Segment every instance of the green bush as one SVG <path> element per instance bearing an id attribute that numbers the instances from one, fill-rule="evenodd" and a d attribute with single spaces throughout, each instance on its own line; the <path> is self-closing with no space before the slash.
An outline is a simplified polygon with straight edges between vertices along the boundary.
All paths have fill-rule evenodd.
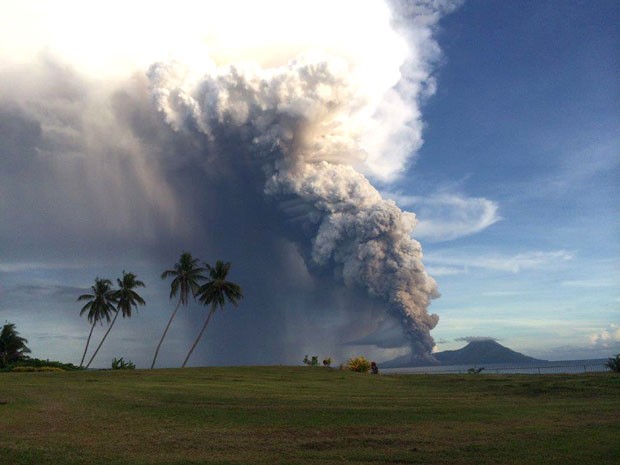
<path id="1" fill-rule="evenodd" d="M 16 367 L 21 369 L 17 371 L 26 372 L 42 371 L 36 368 L 48 367 L 46 368 L 56 368 L 60 369 L 52 371 L 75 371 L 83 369 L 70 363 L 63 363 L 58 361 L 44 360 L 33 358 L 24 357 L 24 358 L 11 364 L 0 370 L 1 371 L 15 371 Z M 22 367 L 30 367 L 35 369 L 29 370 L 22 369 Z"/>
<path id="2" fill-rule="evenodd" d="M 329 357 L 323 360 L 323 366 L 326 367 L 330 367 L 332 362 L 332 361 L 331 357 Z"/>
<path id="3" fill-rule="evenodd" d="M 318 366 L 318 356 L 312 356 L 311 360 L 310 358 L 309 360 L 308 356 L 307 354 L 304 358 L 303 363 L 309 366 Z"/>
<path id="4" fill-rule="evenodd" d="M 372 363 L 363 356 L 359 356 L 354 358 L 349 359 L 346 366 L 348 370 L 356 372 L 364 373 L 368 373 Z"/>
<path id="5" fill-rule="evenodd" d="M 66 371 L 80 370 L 80 368 L 70 363 L 65 363 L 57 361 L 36 359 L 37 358 L 27 358 L 29 359 L 22 360 L 14 364 L 14 366 L 22 366 L 45 367 L 55 367 L 60 368 Z"/>
<path id="6" fill-rule="evenodd" d="M 616 354 L 615 358 L 609 358 L 605 365 L 611 370 L 617 373 L 620 373 L 620 354 Z"/>
<path id="7" fill-rule="evenodd" d="M 113 370 L 124 369 L 135 369 L 135 365 L 130 361 L 125 362 L 122 356 L 120 359 L 114 358 L 111 366 Z"/>

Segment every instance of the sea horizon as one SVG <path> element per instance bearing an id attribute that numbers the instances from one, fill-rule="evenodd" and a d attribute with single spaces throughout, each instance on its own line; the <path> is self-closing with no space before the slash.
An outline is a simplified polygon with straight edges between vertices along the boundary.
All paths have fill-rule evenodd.
<path id="1" fill-rule="evenodd" d="M 444 365 L 388 368 L 381 370 L 382 373 L 391 374 L 452 374 L 467 373 L 471 370 L 483 369 L 479 373 L 488 374 L 557 374 L 578 373 L 603 372 L 609 370 L 605 364 L 609 358 L 598 358 L 596 359 L 560 360 L 556 361 L 540 361 L 524 363 L 507 363 Z"/>

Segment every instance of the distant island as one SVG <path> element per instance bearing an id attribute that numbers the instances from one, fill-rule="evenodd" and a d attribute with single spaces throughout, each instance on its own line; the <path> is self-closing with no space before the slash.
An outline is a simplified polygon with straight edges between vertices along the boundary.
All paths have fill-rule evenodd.
<path id="1" fill-rule="evenodd" d="M 432 355 L 437 361 L 436 365 L 467 365 L 478 366 L 486 364 L 522 364 L 544 362 L 546 361 L 527 356 L 506 347 L 493 340 L 470 341 L 466 346 L 460 349 L 438 352 Z M 413 359 L 410 355 L 405 355 L 379 364 L 384 368 L 398 368 L 429 365 L 428 361 L 421 361 Z"/>

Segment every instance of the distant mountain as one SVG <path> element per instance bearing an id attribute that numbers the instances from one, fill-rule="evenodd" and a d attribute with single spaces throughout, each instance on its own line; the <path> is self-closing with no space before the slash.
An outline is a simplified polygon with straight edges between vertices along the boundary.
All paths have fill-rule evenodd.
<path id="1" fill-rule="evenodd" d="M 438 352 L 433 354 L 439 365 L 467 365 L 478 366 L 486 364 L 496 364 L 500 363 L 511 364 L 518 364 L 542 362 L 545 361 L 533 358 L 512 350 L 492 340 L 471 341 L 467 346 L 457 350 Z M 433 363 L 423 362 L 413 359 L 407 355 L 379 364 L 384 368 L 393 368 L 434 365 Z"/>
<path id="2" fill-rule="evenodd" d="M 480 341 L 473 341 L 461 349 L 450 351 L 444 351 L 433 354 L 436 359 L 443 365 L 482 364 L 510 363 L 510 364 L 541 362 L 542 360 L 533 358 L 512 350 L 504 346 L 493 340 L 482 340 Z"/>

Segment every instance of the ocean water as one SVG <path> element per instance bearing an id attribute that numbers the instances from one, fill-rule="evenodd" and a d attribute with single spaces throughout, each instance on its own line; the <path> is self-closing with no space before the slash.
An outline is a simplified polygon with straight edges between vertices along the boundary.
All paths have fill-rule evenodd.
<path id="1" fill-rule="evenodd" d="M 447 365 L 423 367 L 414 367 L 392 368 L 381 369 L 379 365 L 382 374 L 449 374 L 467 373 L 472 368 L 476 369 L 483 368 L 480 374 L 571 374 L 595 372 L 604 372 L 609 370 L 605 365 L 608 359 L 589 359 L 587 360 L 570 360 L 560 361 L 538 362 L 530 364 L 509 364 Z"/>

